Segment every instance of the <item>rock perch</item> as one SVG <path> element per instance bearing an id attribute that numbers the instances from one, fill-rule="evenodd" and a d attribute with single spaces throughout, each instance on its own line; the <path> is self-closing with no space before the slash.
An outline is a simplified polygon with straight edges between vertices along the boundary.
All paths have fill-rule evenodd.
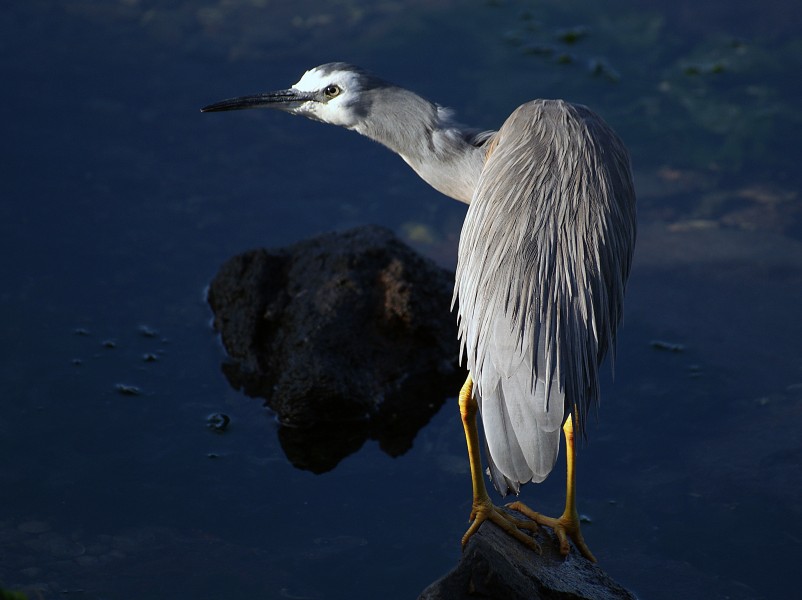
<path id="1" fill-rule="evenodd" d="M 417 600 L 637 600 L 634 595 L 611 579 L 600 567 L 584 558 L 572 547 L 569 556 L 563 557 L 559 552 L 559 544 L 549 529 L 541 527 L 535 536 L 543 552 L 538 554 L 521 544 L 490 522 L 484 522 L 475 535 L 471 537 L 456 568 L 448 574 L 425 589 Z M 524 518 L 521 514 L 509 511 L 519 518 Z"/>

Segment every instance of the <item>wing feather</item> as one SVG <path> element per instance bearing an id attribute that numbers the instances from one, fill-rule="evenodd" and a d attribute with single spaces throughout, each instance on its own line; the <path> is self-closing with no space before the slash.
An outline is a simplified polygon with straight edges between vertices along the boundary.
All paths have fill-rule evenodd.
<path id="1" fill-rule="evenodd" d="M 502 493 L 518 490 L 519 484 L 545 479 L 556 461 L 562 421 L 573 412 L 576 428 L 584 435 L 587 411 L 599 400 L 598 368 L 606 353 L 614 349 L 616 330 L 622 316 L 623 298 L 635 240 L 635 198 L 628 153 L 616 135 L 597 115 L 585 107 L 556 100 L 538 100 L 520 106 L 497 132 L 467 213 L 460 240 L 455 291 L 461 348 L 475 382 L 475 392 L 480 406 L 493 481 Z"/>

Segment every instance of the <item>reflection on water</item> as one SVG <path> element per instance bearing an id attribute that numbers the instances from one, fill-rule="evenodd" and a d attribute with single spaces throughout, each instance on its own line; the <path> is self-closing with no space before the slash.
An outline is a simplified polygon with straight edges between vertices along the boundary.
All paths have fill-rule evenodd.
<path id="1" fill-rule="evenodd" d="M 201 291 L 225 259 L 254 246 L 276 247 L 325 231 L 369 222 L 388 226 L 444 265 L 452 267 L 464 206 L 439 197 L 387 151 L 345 131 L 258 111 L 224 120 L 203 119 L 196 109 L 219 97 L 286 86 L 312 65 L 344 58 L 456 109 L 461 120 L 480 127 L 496 126 L 517 104 L 536 96 L 562 96 L 596 108 L 626 140 L 634 157 L 641 229 L 613 382 L 604 381 L 599 419 L 579 457 L 580 511 L 592 517 L 584 533 L 606 570 L 645 598 L 790 598 L 800 583 L 796 564 L 802 542 L 800 455 L 802 255 L 799 182 L 800 7 L 782 2 L 677 3 L 501 2 L 289 3 L 284 7 L 250 1 L 160 5 L 126 0 L 103 3 L 33 1 L 0 8 L 4 110 L 1 221 L 4 329 L 0 429 L 0 584 L 88 598 L 181 597 L 411 598 L 456 562 L 471 499 L 456 403 L 448 402 L 395 460 L 370 440 L 321 476 L 292 466 L 285 448 L 335 460 L 322 440 L 293 440 L 260 405 L 232 390 L 219 368 L 223 353 L 211 331 Z M 543 484 L 525 488 L 522 500 L 548 513 L 557 511 L 563 498 L 560 472 Z M 231 417 L 223 436 L 209 429 L 206 418 L 216 412 Z M 664 352 L 649 346 L 654 339 L 682 345 L 683 352 Z"/>

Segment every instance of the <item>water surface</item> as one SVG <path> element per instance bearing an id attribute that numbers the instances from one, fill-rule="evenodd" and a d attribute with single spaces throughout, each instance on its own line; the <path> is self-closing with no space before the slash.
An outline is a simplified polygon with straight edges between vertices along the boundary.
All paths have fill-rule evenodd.
<path id="1" fill-rule="evenodd" d="M 496 128 L 518 104 L 534 97 L 562 97 L 593 106 L 617 129 L 632 151 L 638 188 L 640 233 L 614 378 L 604 380 L 602 405 L 579 462 L 580 510 L 591 519 L 584 533 L 605 570 L 644 599 L 795 597 L 799 586 L 802 386 L 802 204 L 799 197 L 800 8 L 781 2 L 563 2 L 294 2 L 30 1 L 0 8 L 3 104 L 0 221 L 3 329 L 0 370 L 0 584 L 37 597 L 121 598 L 412 598 L 457 562 L 470 505 L 467 463 L 455 399 L 444 406 L 405 455 L 393 460 L 370 441 L 331 472 L 318 475 L 292 468 L 278 445 L 275 420 L 258 402 L 230 389 L 219 367 L 225 356 L 211 329 L 202 291 L 223 260 L 250 247 L 281 246 L 319 233 L 366 223 L 384 224 L 439 263 L 453 268 L 464 206 L 436 194 L 391 153 L 351 133 L 266 111 L 201 116 L 197 108 L 220 98 L 289 86 L 310 66 L 333 60 L 353 61 L 456 110 L 463 121 L 479 127 Z M 561 510 L 563 478 L 559 467 L 546 483 L 525 488 L 521 499 L 547 513 Z M 205 417 L 215 411 L 232 417 L 224 435 L 208 430 Z M 657 349 L 655 340 L 683 346 L 679 353 Z"/>

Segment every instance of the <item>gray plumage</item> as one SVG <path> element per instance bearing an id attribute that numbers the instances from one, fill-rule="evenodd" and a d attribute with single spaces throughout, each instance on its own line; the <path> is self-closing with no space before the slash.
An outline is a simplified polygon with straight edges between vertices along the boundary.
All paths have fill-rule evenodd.
<path id="1" fill-rule="evenodd" d="M 617 326 L 621 319 L 624 295 L 635 239 L 635 200 L 627 151 L 612 130 L 588 108 L 556 100 L 536 100 L 516 109 L 493 139 L 495 147 L 485 164 L 467 214 L 460 239 L 455 295 L 459 302 L 459 334 L 481 411 L 494 483 L 501 493 L 518 492 L 520 483 L 543 480 L 552 469 L 558 454 L 561 425 L 571 410 L 578 432 L 583 432 L 589 408 L 599 400 L 598 367 L 608 350 L 613 348 Z"/>
<path id="2" fill-rule="evenodd" d="M 291 89 L 222 101 L 202 109 L 212 111 L 259 107 L 276 108 L 355 130 L 396 152 L 426 181 L 444 194 L 469 204 L 460 239 L 454 300 L 458 305 L 460 348 L 475 382 L 474 393 L 480 406 L 493 482 L 501 493 L 518 492 L 521 483 L 542 481 L 553 468 L 558 452 L 561 426 L 570 413 L 579 432 L 583 435 L 588 411 L 599 402 L 598 367 L 608 351 L 613 352 L 635 240 L 635 198 L 628 153 L 617 135 L 590 109 L 558 100 L 536 100 L 518 107 L 497 132 L 468 129 L 456 123 L 450 111 L 346 63 L 331 63 L 309 70 Z"/>

